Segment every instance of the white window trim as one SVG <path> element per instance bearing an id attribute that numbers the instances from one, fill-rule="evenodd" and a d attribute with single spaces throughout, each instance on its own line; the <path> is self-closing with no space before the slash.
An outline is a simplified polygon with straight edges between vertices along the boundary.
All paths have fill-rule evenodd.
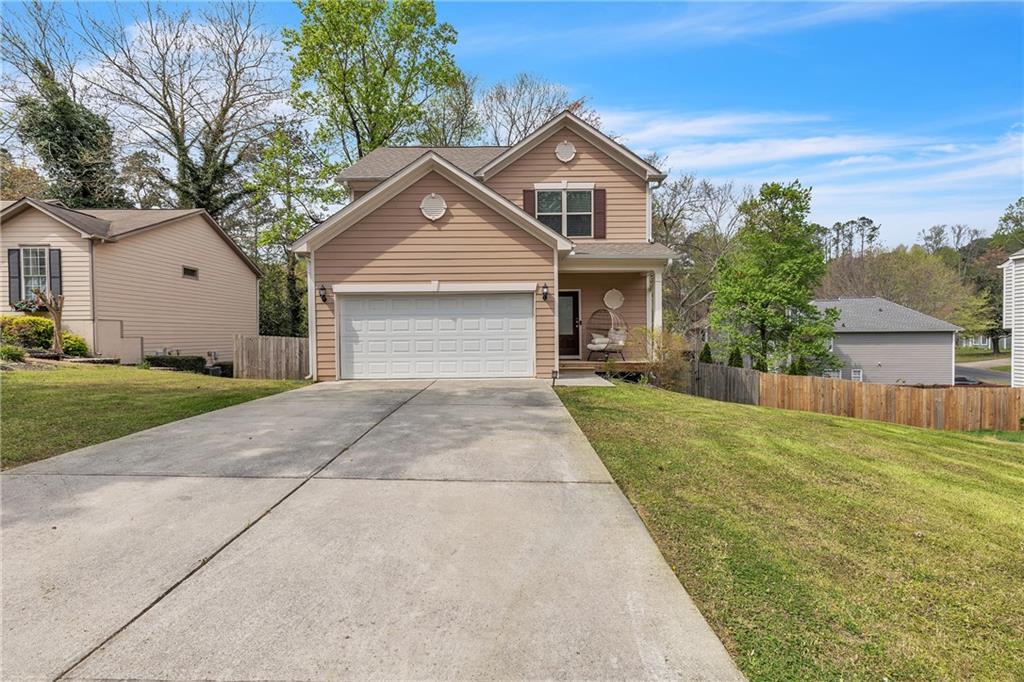
<path id="1" fill-rule="evenodd" d="M 823 378 L 836 379 L 842 379 L 842 370 L 826 370 L 822 374 Z"/>
<path id="2" fill-rule="evenodd" d="M 851 369 L 851 380 L 854 381 L 863 382 L 863 369 Z"/>
<path id="3" fill-rule="evenodd" d="M 41 249 L 44 253 L 43 261 L 44 279 L 43 291 L 48 292 L 50 285 L 49 258 L 49 245 L 29 244 L 31 245 L 19 245 L 19 272 L 21 288 L 21 300 L 27 300 L 33 296 L 32 292 L 26 292 L 26 279 L 25 258 L 26 250 L 30 250 Z"/>
<path id="4" fill-rule="evenodd" d="M 557 182 L 534 183 L 534 189 L 539 191 L 550 190 L 594 190 L 596 187 L 594 182 L 576 182 L 561 181 Z"/>
<path id="5" fill-rule="evenodd" d="M 559 215 L 559 213 L 540 212 L 539 192 L 561 192 L 561 234 L 569 238 L 593 238 L 594 232 L 594 194 L 593 183 L 546 183 L 559 185 L 557 187 L 542 189 L 536 189 L 537 195 L 534 199 L 536 205 L 535 216 L 539 220 L 541 215 Z M 591 196 L 591 210 L 587 212 L 568 212 L 567 195 L 568 191 L 588 191 Z M 567 223 L 569 215 L 590 215 L 590 234 L 567 236 Z M 573 187 L 572 184 L 589 185 L 589 187 Z"/>

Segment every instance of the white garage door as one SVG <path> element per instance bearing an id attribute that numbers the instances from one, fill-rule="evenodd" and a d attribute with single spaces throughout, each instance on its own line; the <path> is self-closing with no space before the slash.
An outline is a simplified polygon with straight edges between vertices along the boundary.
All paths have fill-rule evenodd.
<path id="1" fill-rule="evenodd" d="M 494 294 L 365 295 L 343 295 L 339 299 L 341 377 L 347 379 L 412 378 L 526 377 L 534 376 L 534 351 L 533 295 L 525 293 L 498 293 Z"/>

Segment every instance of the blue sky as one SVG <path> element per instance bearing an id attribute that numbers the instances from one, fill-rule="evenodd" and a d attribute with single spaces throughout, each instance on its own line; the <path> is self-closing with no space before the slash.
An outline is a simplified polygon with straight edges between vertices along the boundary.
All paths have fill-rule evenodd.
<path id="1" fill-rule="evenodd" d="M 910 243 L 920 230 L 936 223 L 967 223 L 990 232 L 1006 206 L 1024 193 L 1024 3 L 613 3 L 517 3 L 439 2 L 438 14 L 460 32 L 455 54 L 461 67 L 489 84 L 525 70 L 568 86 L 575 95 L 589 97 L 608 129 L 636 150 L 664 153 L 673 173 L 691 173 L 745 185 L 798 178 L 814 188 L 813 219 L 826 224 L 865 215 L 881 223 L 886 244 Z M 263 8 L 267 24 L 296 26 L 300 14 L 291 2 L 268 2 Z"/>
<path id="2" fill-rule="evenodd" d="M 438 13 L 459 29 L 458 59 L 463 68 L 491 81 L 525 69 L 568 85 L 576 94 L 590 96 L 608 127 L 634 148 L 668 153 L 671 170 L 756 185 L 766 180 L 797 178 L 814 188 L 814 218 L 825 224 L 866 214 L 882 224 L 886 243 L 908 242 L 930 224 L 965 222 L 990 231 L 1006 206 L 1024 191 L 1024 128 L 1024 4 L 731 3 L 671 4 L 653 3 L 481 4 L 441 3 Z"/>

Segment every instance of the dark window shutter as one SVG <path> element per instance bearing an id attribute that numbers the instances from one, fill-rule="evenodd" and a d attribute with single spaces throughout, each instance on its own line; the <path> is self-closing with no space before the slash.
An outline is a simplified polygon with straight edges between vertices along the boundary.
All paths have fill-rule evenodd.
<path id="1" fill-rule="evenodd" d="M 593 237 L 596 239 L 602 239 L 606 238 L 606 189 L 595 189 L 593 199 L 593 208 L 594 212 L 593 221 Z"/>
<path id="2" fill-rule="evenodd" d="M 536 217 L 536 199 L 535 190 L 531 189 L 523 189 L 523 210 L 530 215 Z"/>
<path id="3" fill-rule="evenodd" d="M 12 305 L 18 302 L 21 298 L 20 249 L 8 249 L 9 297 L 9 303 Z"/>
<path id="4" fill-rule="evenodd" d="M 61 253 L 60 249 L 49 249 L 49 270 L 50 292 L 54 295 L 62 295 Z"/>

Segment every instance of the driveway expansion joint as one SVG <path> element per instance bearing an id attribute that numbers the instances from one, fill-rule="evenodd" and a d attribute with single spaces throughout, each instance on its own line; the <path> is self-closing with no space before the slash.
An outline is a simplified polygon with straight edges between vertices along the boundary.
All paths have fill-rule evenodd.
<path id="1" fill-rule="evenodd" d="M 90 657 L 138 620 L 198 572 L 223 551 L 257 524 L 298 491 L 324 469 L 389 417 L 430 387 L 436 382 L 432 381 L 427 385 L 399 403 L 348 444 L 302 479 L 298 484 L 292 488 L 255 518 L 217 547 L 214 551 L 198 561 L 194 567 L 187 571 L 185 575 L 175 582 L 120 627 L 54 677 L 54 682 L 65 678 Z"/>

